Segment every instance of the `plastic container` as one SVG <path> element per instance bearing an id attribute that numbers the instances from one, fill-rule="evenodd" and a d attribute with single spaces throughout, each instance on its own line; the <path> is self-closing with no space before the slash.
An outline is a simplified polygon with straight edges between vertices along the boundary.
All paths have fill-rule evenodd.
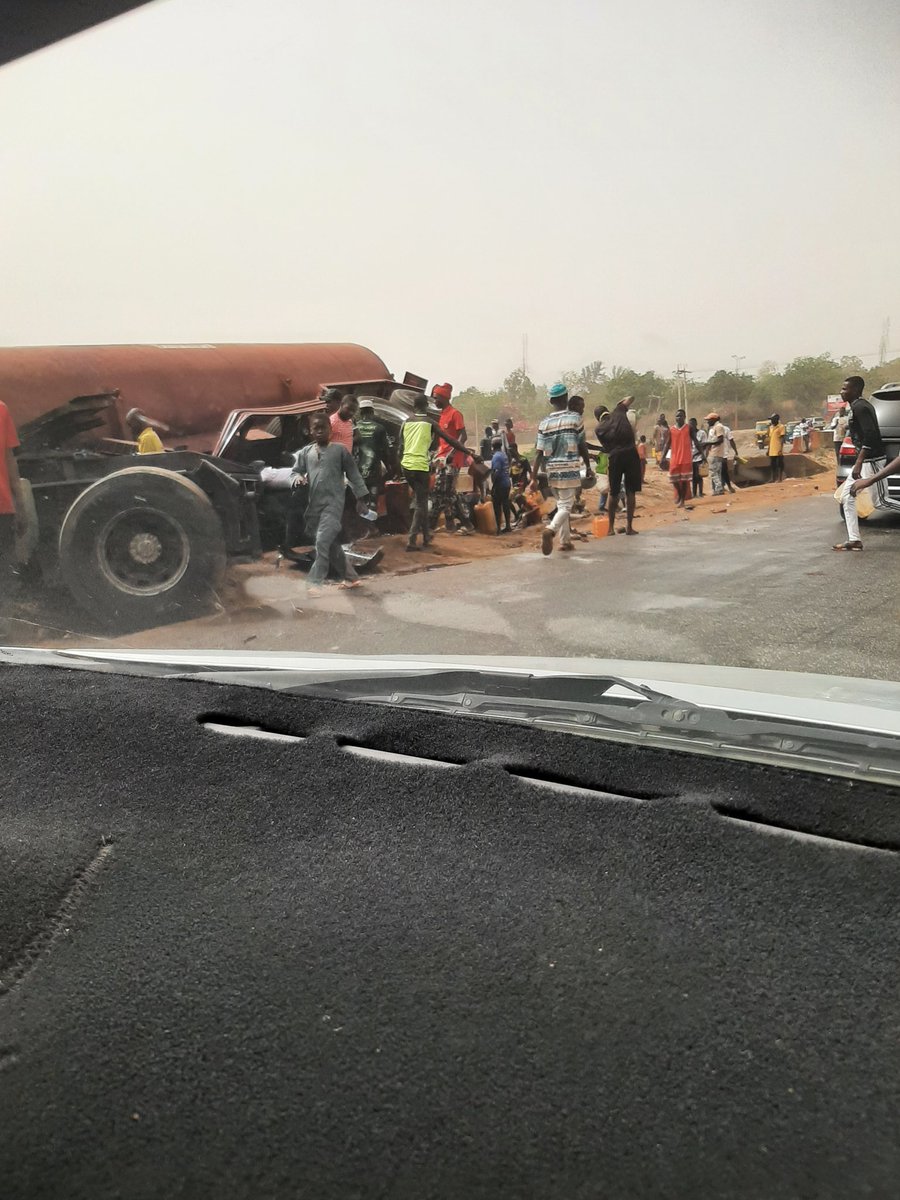
<path id="1" fill-rule="evenodd" d="M 867 488 L 860 491 L 856 496 L 856 508 L 857 516 L 861 519 L 866 519 L 873 513 L 875 506 L 871 496 L 871 489 Z M 836 500 L 841 503 L 843 499 L 843 492 L 846 485 L 846 480 L 839 485 L 834 494 Z"/>
<path id="2" fill-rule="evenodd" d="M 496 534 L 497 529 L 492 502 L 484 502 L 473 507 L 473 518 L 477 532 L 484 534 Z"/>
<path id="3" fill-rule="evenodd" d="M 609 526 L 607 516 L 599 515 L 594 517 L 592 524 L 592 535 L 596 538 L 602 538 L 608 535 Z"/>

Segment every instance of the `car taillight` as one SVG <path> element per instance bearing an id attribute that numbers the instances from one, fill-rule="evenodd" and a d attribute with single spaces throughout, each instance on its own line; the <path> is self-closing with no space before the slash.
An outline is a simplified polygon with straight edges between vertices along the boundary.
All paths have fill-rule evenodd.
<path id="1" fill-rule="evenodd" d="M 840 458 L 848 457 L 857 458 L 858 452 L 851 438 L 848 435 L 842 442 L 840 450 Z"/>

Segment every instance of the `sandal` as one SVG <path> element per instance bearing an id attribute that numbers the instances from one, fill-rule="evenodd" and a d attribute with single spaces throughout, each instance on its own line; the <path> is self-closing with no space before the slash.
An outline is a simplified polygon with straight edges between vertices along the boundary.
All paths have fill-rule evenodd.
<path id="1" fill-rule="evenodd" d="M 834 545 L 832 550 L 839 551 L 863 551 L 863 545 L 861 541 L 849 541 L 844 543 Z"/>

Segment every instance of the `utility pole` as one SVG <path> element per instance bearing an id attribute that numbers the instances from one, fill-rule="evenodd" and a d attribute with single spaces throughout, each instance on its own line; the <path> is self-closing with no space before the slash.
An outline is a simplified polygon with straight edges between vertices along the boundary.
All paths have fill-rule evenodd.
<path id="1" fill-rule="evenodd" d="M 527 377 L 528 375 L 528 337 L 527 332 L 523 334 L 522 341 L 522 365 L 523 375 Z"/>
<path id="2" fill-rule="evenodd" d="M 879 366 L 886 366 L 890 337 L 890 316 L 884 319 L 879 349 Z"/>
<path id="3" fill-rule="evenodd" d="M 688 376 L 692 374 L 683 364 L 679 364 L 675 372 L 677 380 L 676 387 L 679 403 L 677 405 L 685 411 L 686 418 L 689 416 L 688 411 Z"/>
<path id="4" fill-rule="evenodd" d="M 731 355 L 735 362 L 735 375 L 737 378 L 740 374 L 740 365 L 746 356 L 744 355 Z M 737 391 L 735 391 L 734 404 L 734 429 L 738 429 L 738 402 Z M 737 389 L 737 379 L 736 377 L 735 389 Z"/>

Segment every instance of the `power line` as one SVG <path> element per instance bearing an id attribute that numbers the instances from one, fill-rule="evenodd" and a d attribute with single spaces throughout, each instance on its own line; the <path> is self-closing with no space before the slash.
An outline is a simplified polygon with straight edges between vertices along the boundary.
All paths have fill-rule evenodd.
<path id="1" fill-rule="evenodd" d="M 862 353 L 852 356 L 864 361 L 870 359 L 881 359 L 881 353 L 885 355 L 884 361 L 879 361 L 876 365 L 886 365 L 887 361 L 900 356 L 900 347 L 892 348 L 888 347 L 883 350 Z M 749 374 L 756 371 L 763 366 L 772 366 L 780 371 L 790 365 L 791 360 L 780 361 L 772 359 L 767 359 L 760 362 L 748 364 L 746 370 Z M 709 377 L 717 371 L 722 369 L 721 365 L 714 367 L 700 368 L 690 373 L 702 377 Z M 742 359 L 747 356 L 740 356 Z"/>
<path id="2" fill-rule="evenodd" d="M 675 371 L 677 395 L 679 408 L 683 409 L 687 417 L 688 399 L 688 376 L 692 376 L 694 372 L 688 370 L 685 365 L 679 364 Z"/>

